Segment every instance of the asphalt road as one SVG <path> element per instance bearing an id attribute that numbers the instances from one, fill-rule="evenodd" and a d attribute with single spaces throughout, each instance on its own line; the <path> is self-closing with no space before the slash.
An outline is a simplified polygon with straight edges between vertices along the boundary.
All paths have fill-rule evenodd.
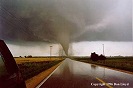
<path id="1" fill-rule="evenodd" d="M 113 70 L 106 68 L 101 67 L 94 65 L 84 63 L 76 61 L 69 59 L 65 59 L 62 64 L 51 74 L 51 76 L 44 80 L 37 88 L 133 88 L 133 75 Z"/>

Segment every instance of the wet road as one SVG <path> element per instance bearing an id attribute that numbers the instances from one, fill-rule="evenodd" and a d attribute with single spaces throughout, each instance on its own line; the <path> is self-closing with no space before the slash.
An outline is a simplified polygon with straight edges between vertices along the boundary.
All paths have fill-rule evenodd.
<path id="1" fill-rule="evenodd" d="M 101 67 L 94 65 L 84 63 L 76 61 L 69 59 L 67 59 L 63 61 L 63 62 L 53 73 L 46 81 L 46 79 L 36 88 L 133 88 L 133 75 L 117 71 L 106 68 Z"/>

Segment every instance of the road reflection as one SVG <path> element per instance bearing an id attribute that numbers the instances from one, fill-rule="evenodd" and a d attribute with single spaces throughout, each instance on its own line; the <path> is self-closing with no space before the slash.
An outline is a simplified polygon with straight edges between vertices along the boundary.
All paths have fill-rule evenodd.
<path id="1" fill-rule="evenodd" d="M 97 65 L 82 63 L 83 62 L 74 61 L 70 59 L 65 59 L 63 62 L 52 75 L 41 87 L 42 88 L 72 88 L 96 88 L 90 84 L 93 83 L 102 83 L 95 78 L 98 78 L 103 80 L 107 83 L 128 83 L 131 85 L 129 86 L 127 87 L 129 88 L 133 88 L 132 81 L 133 83 L 133 79 L 130 78 L 133 78 L 133 75 L 117 71 L 109 69 L 102 67 L 97 66 Z M 98 86 L 97 88 L 102 88 L 100 87 Z M 118 88 L 118 86 L 116 86 L 116 88 Z M 53 84 L 55 85 L 50 85 Z M 101 87 L 103 88 L 105 87 Z M 114 87 L 115 88 L 115 85 Z"/>

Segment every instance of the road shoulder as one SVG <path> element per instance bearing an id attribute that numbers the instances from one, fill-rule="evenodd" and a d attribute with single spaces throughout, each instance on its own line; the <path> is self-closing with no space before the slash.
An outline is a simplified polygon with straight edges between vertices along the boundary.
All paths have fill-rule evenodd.
<path id="1" fill-rule="evenodd" d="M 27 88 L 34 88 L 42 81 L 50 74 L 62 63 L 60 63 L 52 67 L 47 70 L 46 70 L 31 78 L 25 81 L 26 85 Z"/>

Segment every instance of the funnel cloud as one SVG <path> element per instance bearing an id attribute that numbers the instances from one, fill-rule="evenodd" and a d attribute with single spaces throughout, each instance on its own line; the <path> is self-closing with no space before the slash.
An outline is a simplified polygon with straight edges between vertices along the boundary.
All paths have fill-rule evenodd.
<path id="1" fill-rule="evenodd" d="M 17 42 L 26 42 L 30 41 L 35 42 L 45 42 L 60 43 L 64 49 L 66 53 L 67 54 L 70 42 L 91 41 L 132 41 L 132 0 L 1 0 L 0 3 L 0 39 L 3 39 L 14 43 Z"/>

